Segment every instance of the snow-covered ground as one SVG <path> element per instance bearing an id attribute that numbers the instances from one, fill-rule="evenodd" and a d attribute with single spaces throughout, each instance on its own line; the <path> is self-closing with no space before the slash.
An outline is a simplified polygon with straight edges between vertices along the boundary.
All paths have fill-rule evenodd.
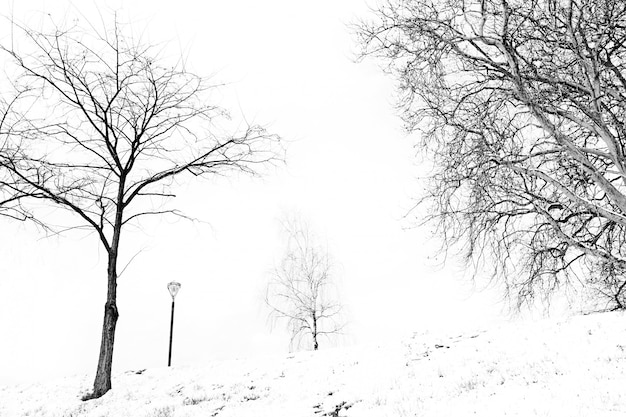
<path id="1" fill-rule="evenodd" d="M 0 387 L 0 416 L 180 417 L 345 416 L 355 417 L 414 416 L 626 416 L 626 313 L 614 312 L 573 317 L 562 321 L 549 320 L 508 325 L 486 331 L 469 331 L 462 334 L 415 334 L 402 343 L 298 353 L 282 357 L 217 362 L 200 368 L 168 368 L 129 371 L 114 376 L 113 389 L 101 399 L 83 402 L 79 399 L 90 387 L 93 377 L 73 378 L 33 385 Z"/>

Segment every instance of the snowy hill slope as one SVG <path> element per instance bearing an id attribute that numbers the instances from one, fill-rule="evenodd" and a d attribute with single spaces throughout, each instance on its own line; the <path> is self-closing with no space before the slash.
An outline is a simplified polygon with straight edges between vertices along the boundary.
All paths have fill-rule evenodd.
<path id="1" fill-rule="evenodd" d="M 113 381 L 114 389 L 101 399 L 85 402 L 79 401 L 80 393 L 88 390 L 92 377 L 68 379 L 30 386 L 0 387 L 0 417 L 30 416 L 151 417 L 236 417 L 395 416 L 626 416 L 626 313 L 614 312 L 574 317 L 564 321 L 547 321 L 509 325 L 487 331 L 445 335 L 415 334 L 403 343 L 387 346 L 337 349 L 298 353 L 284 357 L 217 362 L 201 368 L 166 368 L 127 372 L 116 375 Z"/>

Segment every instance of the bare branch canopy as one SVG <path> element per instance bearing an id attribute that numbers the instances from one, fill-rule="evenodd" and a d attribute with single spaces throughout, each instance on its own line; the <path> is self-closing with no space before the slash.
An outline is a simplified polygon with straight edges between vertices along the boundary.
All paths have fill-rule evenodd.
<path id="1" fill-rule="evenodd" d="M 388 0 L 375 12 L 375 17 L 358 25 L 357 31 L 363 50 L 361 55 L 379 57 L 400 86 L 402 115 L 409 131 L 421 133 L 421 146 L 436 167 L 423 203 L 430 208 L 428 219 L 434 221 L 447 247 L 462 245 L 468 260 L 491 269 L 494 277 L 522 304 L 554 293 L 558 289 L 581 285 L 595 300 L 616 309 L 626 307 L 626 88 L 626 3 L 607 0 L 478 0 L 410 1 Z"/>

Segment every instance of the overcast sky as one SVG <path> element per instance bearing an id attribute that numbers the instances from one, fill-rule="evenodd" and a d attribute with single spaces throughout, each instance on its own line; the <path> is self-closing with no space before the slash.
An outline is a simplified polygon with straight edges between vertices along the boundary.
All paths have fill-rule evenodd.
<path id="1" fill-rule="evenodd" d="M 288 336 L 279 326 L 270 331 L 262 298 L 270 269 L 281 259 L 283 244 L 279 220 L 286 214 L 299 212 L 336 261 L 336 277 L 349 319 L 345 337 L 336 344 L 376 343 L 411 332 L 453 326 L 482 326 L 501 319 L 501 307 L 493 293 L 477 293 L 469 282 L 461 280 L 463 269 L 452 260 L 444 269 L 436 267 L 434 240 L 426 229 L 412 228 L 412 217 L 404 218 L 422 187 L 413 138 L 405 135 L 394 107 L 394 85 L 373 60 L 355 64 L 356 45 L 348 25 L 370 13 L 364 0 L 300 2 L 291 0 L 145 1 L 77 1 L 83 19 L 99 22 L 98 12 L 109 21 L 114 10 L 149 42 L 167 42 L 167 51 L 182 50 L 191 70 L 228 84 L 215 99 L 230 110 L 234 119 L 261 123 L 287 140 L 287 159 L 260 178 L 232 177 L 186 184 L 176 189 L 178 197 L 175 206 L 199 222 L 165 218 L 142 223 L 141 229 L 129 229 L 122 238 L 123 263 L 137 254 L 118 282 L 118 305 L 120 312 L 115 345 L 114 372 L 166 365 L 170 306 L 166 284 L 174 279 L 183 285 L 177 298 L 173 361 L 174 365 L 194 365 L 217 359 L 288 352 Z M 94 373 L 99 350 L 106 281 L 106 258 L 95 236 L 74 234 L 46 238 L 32 227 L 0 219 L 0 384 L 36 380 L 80 373 Z M 63 1 L 4 1 L 3 13 L 32 25 L 48 13 L 58 21 L 77 12 Z"/>

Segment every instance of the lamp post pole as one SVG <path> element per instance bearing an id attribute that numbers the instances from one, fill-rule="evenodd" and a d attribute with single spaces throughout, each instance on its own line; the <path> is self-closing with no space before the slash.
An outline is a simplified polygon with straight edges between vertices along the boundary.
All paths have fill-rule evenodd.
<path id="1" fill-rule="evenodd" d="M 172 297 L 171 312 L 170 333 L 169 346 L 168 363 L 168 367 L 171 366 L 172 345 L 173 335 L 174 316 L 175 302 L 175 298 L 181 286 L 181 284 L 177 282 L 170 282 L 167 287 Z"/>

